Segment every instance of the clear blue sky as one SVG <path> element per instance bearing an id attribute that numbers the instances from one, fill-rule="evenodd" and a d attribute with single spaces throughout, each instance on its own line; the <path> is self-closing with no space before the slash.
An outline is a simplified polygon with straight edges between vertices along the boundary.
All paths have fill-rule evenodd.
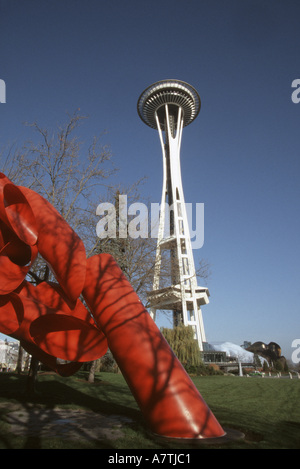
<path id="1" fill-rule="evenodd" d="M 300 31 L 299 27 L 300 5 L 298 1 L 214 0 L 153 0 L 149 2 L 139 0 L 73 0 L 31 1 L 0 0 L 0 78 L 6 82 L 6 104 L 0 104 L 0 145 L 19 144 L 33 135 L 22 123 L 35 121 L 50 128 L 65 120 L 65 114 L 78 108 L 90 118 L 81 131 L 86 140 L 107 130 L 104 141 L 111 145 L 116 165 L 120 168 L 119 177 L 127 184 L 145 175 L 149 178 L 143 188 L 143 195 L 150 196 L 153 202 L 160 202 L 162 177 L 161 150 L 157 133 L 143 124 L 137 115 L 136 104 L 140 93 L 153 82 L 167 78 L 181 79 L 195 86 L 201 96 L 202 107 L 198 118 L 184 130 L 182 146 L 182 174 L 186 202 L 205 203 L 205 242 L 203 248 L 195 251 L 195 258 L 204 257 L 211 265 L 212 275 L 208 283 L 211 295 L 210 304 L 203 308 L 204 322 L 208 341 L 230 341 L 240 345 L 244 340 L 276 341 L 281 345 L 286 356 L 290 358 L 292 340 L 300 337 L 300 274 L 299 270 L 300 240 L 299 204 L 300 196 L 299 174 L 300 166 L 300 105 L 292 102 L 292 80 L 300 78 L 299 55 Z"/>

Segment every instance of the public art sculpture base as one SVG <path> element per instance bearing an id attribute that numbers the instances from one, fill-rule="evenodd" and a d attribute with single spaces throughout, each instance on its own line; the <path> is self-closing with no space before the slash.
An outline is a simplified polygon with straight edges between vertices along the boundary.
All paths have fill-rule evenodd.
<path id="1" fill-rule="evenodd" d="M 226 440 L 226 433 L 209 408 L 178 360 L 114 259 L 109 254 L 100 254 L 87 259 L 82 241 L 51 204 L 38 194 L 27 188 L 14 185 L 4 174 L 0 173 L 0 332 L 19 340 L 24 349 L 62 376 L 72 375 L 80 368 L 83 362 L 92 361 L 104 355 L 109 347 L 138 404 L 150 430 L 159 437 L 192 440 Z M 26 276 L 39 253 L 54 272 L 57 283 L 45 282 L 34 286 L 26 280 Z M 81 294 L 88 307 L 80 300 Z M 58 359 L 67 361 L 62 363 Z"/>

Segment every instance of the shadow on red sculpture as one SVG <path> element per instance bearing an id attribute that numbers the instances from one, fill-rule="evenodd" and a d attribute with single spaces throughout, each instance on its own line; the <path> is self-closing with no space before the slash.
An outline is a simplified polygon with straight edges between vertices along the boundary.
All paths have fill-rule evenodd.
<path id="1" fill-rule="evenodd" d="M 97 255 L 87 259 L 83 242 L 50 203 L 30 189 L 14 185 L 4 174 L 0 173 L 0 332 L 19 340 L 24 349 L 62 376 L 69 376 L 78 370 L 83 362 L 92 361 L 104 355 L 109 347 L 138 404 L 151 431 L 160 436 L 172 438 L 199 439 L 218 439 L 226 434 L 190 379 L 126 278 L 112 257 L 107 254 Z M 36 287 L 26 281 L 26 276 L 39 253 L 52 269 L 58 283 L 43 282 Z M 87 308 L 79 298 L 84 297 Z M 60 363 L 57 359 L 66 360 L 65 364 Z"/>

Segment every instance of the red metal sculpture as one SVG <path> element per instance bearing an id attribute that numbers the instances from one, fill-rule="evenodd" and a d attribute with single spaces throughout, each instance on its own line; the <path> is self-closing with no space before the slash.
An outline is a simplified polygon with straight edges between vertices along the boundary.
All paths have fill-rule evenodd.
<path id="1" fill-rule="evenodd" d="M 151 430 L 157 435 L 174 438 L 194 439 L 223 437 L 225 433 L 169 346 L 126 278 L 112 257 L 107 254 L 97 255 L 87 259 L 83 242 L 50 203 L 30 189 L 14 185 L 4 174 L 0 173 L 0 331 L 19 340 L 24 349 L 62 376 L 69 376 L 79 369 L 83 362 L 94 360 L 104 355 L 109 347 L 123 374 Z M 26 276 L 39 253 L 51 268 L 58 283 L 43 282 L 35 287 L 26 280 Z M 68 361 L 64 364 L 57 363 L 57 358 Z M 80 299 L 81 294 L 87 304 L 88 309 Z"/>

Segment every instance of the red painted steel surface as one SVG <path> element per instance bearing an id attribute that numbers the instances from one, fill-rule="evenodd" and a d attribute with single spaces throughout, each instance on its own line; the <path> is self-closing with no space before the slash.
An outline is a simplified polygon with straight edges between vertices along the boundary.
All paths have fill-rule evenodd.
<path id="1" fill-rule="evenodd" d="M 224 435 L 224 431 L 217 421 L 150 316 L 119 267 L 111 256 L 106 254 L 88 259 L 86 279 L 86 286 L 83 292 L 84 298 L 92 311 L 98 325 L 103 331 L 107 338 L 109 347 L 113 354 L 134 396 L 142 411 L 149 426 L 154 433 L 175 438 L 206 438 Z"/>
<path id="2" fill-rule="evenodd" d="M 5 175 L 0 173 L 0 331 L 17 339 L 26 350 L 62 376 L 69 376 L 79 369 L 83 362 L 94 360 L 104 355 L 109 346 L 151 430 L 161 436 L 177 438 L 214 438 L 224 436 L 224 431 L 174 354 L 119 267 L 110 255 L 103 254 L 87 259 L 82 241 L 50 203 L 32 190 L 14 185 Z M 26 280 L 26 276 L 39 252 L 51 268 L 58 283 L 43 282 L 35 287 Z M 78 297 L 82 294 L 87 304 L 87 309 Z M 62 364 L 57 358 L 68 362 Z"/>

